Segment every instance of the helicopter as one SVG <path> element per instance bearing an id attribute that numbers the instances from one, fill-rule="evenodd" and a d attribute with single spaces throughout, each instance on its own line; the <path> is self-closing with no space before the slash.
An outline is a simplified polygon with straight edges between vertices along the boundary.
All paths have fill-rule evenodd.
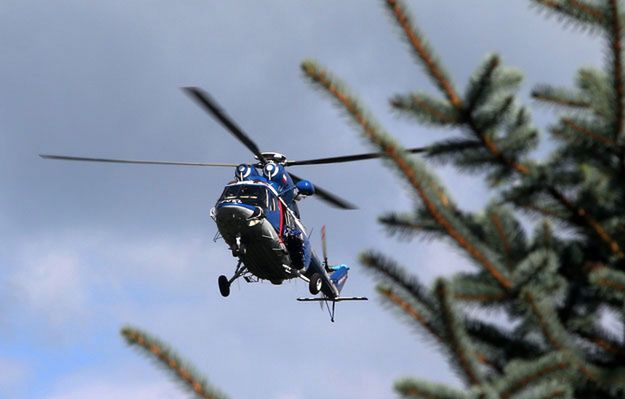
<path id="1" fill-rule="evenodd" d="M 278 152 L 261 152 L 258 146 L 222 109 L 208 93 L 198 87 L 184 87 L 183 91 L 214 118 L 255 156 L 256 162 L 237 164 L 118 159 L 44 154 L 39 154 L 40 158 L 57 160 L 133 164 L 221 167 L 234 167 L 234 179 L 226 184 L 210 214 L 217 226 L 218 232 L 214 239 L 223 238 L 232 254 L 238 260 L 232 277 L 221 275 L 217 278 L 219 291 L 224 298 L 229 296 L 232 283 L 241 277 L 248 282 L 267 280 L 277 285 L 291 279 L 301 279 L 307 283 L 310 294 L 319 297 L 297 298 L 298 301 L 317 301 L 325 304 L 333 323 L 336 303 L 344 301 L 365 301 L 366 297 L 340 296 L 347 279 L 349 267 L 343 264 L 333 265 L 328 264 L 325 226 L 321 229 L 323 257 L 319 257 L 311 247 L 311 238 L 301 220 L 298 202 L 307 197 L 315 197 L 339 209 L 357 209 L 354 205 L 311 182 L 287 171 L 287 167 L 356 161 L 382 157 L 383 153 L 370 153 L 295 161 Z M 406 152 L 415 153 L 424 152 L 423 148 L 410 148 Z"/>

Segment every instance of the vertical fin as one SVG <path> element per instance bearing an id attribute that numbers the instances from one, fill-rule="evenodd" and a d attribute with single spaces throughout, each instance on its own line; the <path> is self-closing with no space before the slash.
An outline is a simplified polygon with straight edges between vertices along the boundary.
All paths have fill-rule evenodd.
<path id="1" fill-rule="evenodd" d="M 326 227 L 324 224 L 321 229 L 322 249 L 323 256 L 324 262 L 324 267 L 328 267 L 327 249 L 326 234 Z"/>

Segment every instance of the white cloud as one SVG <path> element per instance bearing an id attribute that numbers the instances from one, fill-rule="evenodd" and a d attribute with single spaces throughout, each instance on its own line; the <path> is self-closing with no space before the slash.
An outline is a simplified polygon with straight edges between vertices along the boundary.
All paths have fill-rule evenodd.
<path id="1" fill-rule="evenodd" d="M 208 278 L 207 274 L 214 274 L 206 263 L 227 264 L 225 252 L 207 240 L 182 237 L 144 237 L 130 239 L 109 234 L 88 234 L 84 232 L 66 232 L 43 238 L 33 236 L 30 242 L 17 248 L 7 268 L 8 273 L 4 283 L 7 287 L 0 298 L 0 306 L 8 311 L 3 320 L 33 323 L 44 326 L 37 334 L 46 335 L 51 332 L 56 336 L 70 331 L 74 334 L 75 330 L 67 328 L 72 325 L 88 326 L 95 316 L 100 317 L 104 314 L 115 315 L 116 319 L 120 317 L 120 308 L 127 309 L 137 302 L 143 293 L 149 292 L 164 300 L 173 294 L 189 292 L 190 288 L 197 285 L 197 281 Z"/>
<path id="2" fill-rule="evenodd" d="M 17 264 L 16 270 L 11 280 L 10 280 L 18 298 L 31 311 L 39 317 L 43 317 L 54 324 L 61 324 L 72 319 L 83 315 L 88 294 L 83 269 L 78 255 L 64 249 L 47 248 L 40 251 L 29 245 L 23 252 Z"/>

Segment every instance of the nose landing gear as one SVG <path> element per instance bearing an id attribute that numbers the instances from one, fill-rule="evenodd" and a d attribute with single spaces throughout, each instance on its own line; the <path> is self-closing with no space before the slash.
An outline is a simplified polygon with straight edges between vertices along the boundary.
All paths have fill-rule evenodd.
<path id="1" fill-rule="evenodd" d="M 225 275 L 220 275 L 218 279 L 219 290 L 220 292 L 223 297 L 228 297 L 230 293 L 230 287 L 231 283 Z"/>

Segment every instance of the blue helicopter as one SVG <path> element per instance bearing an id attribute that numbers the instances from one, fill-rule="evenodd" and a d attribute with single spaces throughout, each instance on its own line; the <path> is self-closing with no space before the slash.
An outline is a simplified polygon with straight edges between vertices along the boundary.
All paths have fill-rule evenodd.
<path id="1" fill-rule="evenodd" d="M 319 258 L 311 247 L 310 237 L 300 219 L 298 202 L 305 197 L 313 196 L 341 209 L 355 209 L 355 206 L 313 183 L 285 170 L 290 166 L 322 164 L 363 160 L 381 157 L 381 153 L 372 153 L 297 161 L 288 160 L 284 155 L 276 152 L 261 152 L 256 144 L 219 106 L 205 91 L 195 87 L 185 87 L 184 91 L 255 155 L 256 163 L 247 164 L 205 163 L 117 159 L 40 154 L 43 159 L 133 164 L 235 167 L 234 180 L 228 183 L 210 213 L 218 228 L 217 240 L 221 236 L 238 262 L 231 278 L 221 274 L 218 279 L 219 291 L 223 297 L 229 296 L 231 284 L 241 276 L 248 282 L 267 280 L 274 284 L 280 284 L 286 280 L 301 279 L 307 283 L 311 294 L 321 296 L 309 298 L 298 298 L 299 301 L 315 301 L 324 302 L 333 322 L 336 302 L 368 300 L 364 297 L 347 297 L 339 295 L 347 279 L 349 267 L 345 265 L 330 265 L 327 258 L 325 225 L 322 229 L 323 259 Z M 408 152 L 423 152 L 422 148 L 411 148 Z"/>

